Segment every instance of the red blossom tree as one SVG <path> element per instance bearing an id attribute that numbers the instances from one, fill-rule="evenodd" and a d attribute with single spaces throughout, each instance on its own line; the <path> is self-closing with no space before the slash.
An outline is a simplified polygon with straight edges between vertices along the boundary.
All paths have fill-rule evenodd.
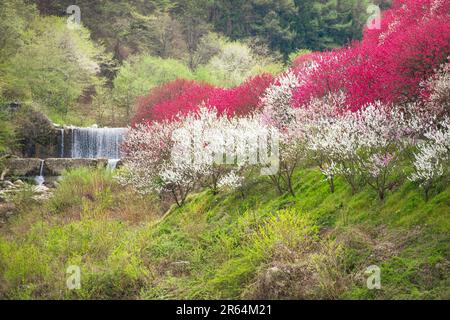
<path id="1" fill-rule="evenodd" d="M 216 108 L 219 114 L 226 114 L 232 116 L 236 115 L 241 116 L 246 115 L 259 108 L 259 99 L 266 89 L 274 80 L 272 75 L 263 74 L 248 80 L 239 86 L 232 88 L 219 88 L 203 83 L 182 79 L 173 81 L 151 90 L 148 95 L 138 99 L 137 111 L 133 121 L 133 125 L 144 122 L 163 121 L 167 120 L 171 121 L 175 119 L 179 116 L 185 115 L 193 111 L 197 111 L 202 103 L 208 106 Z"/>
<path id="2" fill-rule="evenodd" d="M 137 111 L 131 124 L 135 125 L 139 123 L 156 121 L 171 120 L 180 113 L 186 113 L 195 108 L 199 104 L 210 96 L 211 92 L 217 89 L 212 86 L 190 80 L 178 79 L 155 88 L 150 91 L 149 94 L 138 99 L 137 104 Z"/>
<path id="3" fill-rule="evenodd" d="M 363 40 L 352 44 L 348 47 L 320 53 L 313 53 L 299 57 L 293 64 L 293 71 L 298 75 L 299 87 L 294 91 L 292 102 L 295 107 L 306 106 L 313 99 L 344 94 L 345 98 L 344 104 L 355 111 L 368 104 L 377 101 L 387 104 L 402 104 L 419 99 L 424 94 L 420 84 L 433 76 L 440 65 L 447 61 L 450 54 L 450 0 L 394 0 L 392 8 L 384 12 L 380 29 L 365 30 Z M 134 124 L 147 121 L 155 121 L 172 120 L 178 116 L 197 110 L 202 103 L 216 108 L 220 114 L 225 113 L 231 116 L 236 115 L 242 116 L 258 109 L 260 105 L 259 101 L 266 89 L 275 80 L 269 75 L 260 75 L 234 88 L 219 88 L 203 83 L 186 80 L 177 80 L 154 89 L 146 96 L 139 99 Z"/>
<path id="4" fill-rule="evenodd" d="M 274 81 L 274 76 L 267 74 L 263 74 L 250 79 L 241 84 L 241 85 L 234 88 L 220 89 L 216 90 L 215 94 L 210 97 L 208 101 L 209 105 L 214 107 L 221 113 L 226 113 L 231 116 L 237 115 L 238 116 L 244 116 L 249 114 L 258 109 L 260 106 L 259 100 L 265 91 Z"/>
<path id="5" fill-rule="evenodd" d="M 378 100 L 384 103 L 403 103 L 415 100 L 420 96 L 420 84 L 434 74 L 440 65 L 446 62 L 450 52 L 450 0 L 395 0 L 392 7 L 384 13 L 380 30 L 365 30 L 363 40 L 345 48 L 323 53 L 316 53 L 300 57 L 294 64 L 294 69 L 302 83 L 294 95 L 294 106 L 304 106 L 313 98 L 318 98 L 341 91 L 346 94 L 346 103 L 355 111 L 367 104 Z"/>

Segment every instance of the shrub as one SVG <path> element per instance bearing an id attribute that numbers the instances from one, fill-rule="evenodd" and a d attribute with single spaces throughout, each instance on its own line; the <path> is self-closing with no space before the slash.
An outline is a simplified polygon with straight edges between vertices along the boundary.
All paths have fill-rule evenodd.
<path id="1" fill-rule="evenodd" d="M 0 297 L 11 299 L 29 299 L 33 298 L 36 292 L 40 292 L 42 297 L 49 296 L 43 284 L 44 280 L 50 278 L 52 275 L 50 267 L 51 259 L 48 254 L 41 252 L 40 248 L 36 245 L 29 243 L 20 244 L 7 242 L 0 238 L 0 289 Z"/>
<path id="2" fill-rule="evenodd" d="M 56 213 L 67 212 L 69 209 L 74 208 L 80 210 L 85 200 L 92 201 L 99 199 L 107 199 L 107 193 L 110 192 L 113 182 L 111 173 L 103 169 L 93 170 L 86 168 L 82 168 L 65 173 L 58 187 L 51 198 L 48 203 L 48 207 L 51 212 Z"/>
<path id="3" fill-rule="evenodd" d="M 138 123 L 158 121 L 161 122 L 166 120 L 171 121 L 180 115 L 185 115 L 192 111 L 195 111 L 202 102 L 206 100 L 215 92 L 216 88 L 212 86 L 194 81 L 180 80 L 176 80 L 153 90 L 145 97 L 140 98 L 138 101 L 137 113 L 134 119 L 134 124 Z"/>

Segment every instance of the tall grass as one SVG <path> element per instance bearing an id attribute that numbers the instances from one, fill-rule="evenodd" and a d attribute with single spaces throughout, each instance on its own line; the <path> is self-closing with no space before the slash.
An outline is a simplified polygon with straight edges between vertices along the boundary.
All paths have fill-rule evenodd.
<path id="1" fill-rule="evenodd" d="M 102 170 L 79 169 L 65 174 L 51 200 L 43 205 L 35 202 L 28 203 L 25 193 L 18 214 L 0 233 L 0 297 L 26 299 L 44 298 L 81 299 L 129 299 L 212 298 L 221 299 L 244 298 L 276 299 L 403 298 L 444 298 L 449 296 L 448 285 L 449 219 L 448 214 L 450 188 L 444 188 L 427 202 L 412 184 L 406 183 L 394 189 L 385 201 L 379 201 L 372 190 L 365 188 L 355 196 L 338 178 L 335 193 L 329 193 L 327 184 L 320 181 L 320 172 L 313 170 L 301 170 L 296 173 L 301 178 L 296 186 L 296 198 L 290 195 L 278 196 L 264 183 L 256 184 L 247 190 L 245 199 L 238 193 L 222 193 L 217 196 L 207 190 L 189 198 L 184 208 L 173 208 L 163 220 L 157 199 L 142 197 L 116 183 L 113 174 Z M 366 288 L 364 270 L 374 263 L 382 269 L 382 290 L 372 291 Z M 66 270 L 71 264 L 81 267 L 81 290 L 68 290 Z"/>

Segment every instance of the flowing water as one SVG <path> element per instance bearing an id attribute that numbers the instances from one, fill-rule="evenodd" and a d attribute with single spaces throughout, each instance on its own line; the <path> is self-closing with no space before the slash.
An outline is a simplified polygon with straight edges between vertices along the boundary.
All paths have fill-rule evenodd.
<path id="1" fill-rule="evenodd" d="M 61 129 L 61 138 L 60 153 L 60 157 L 63 158 L 64 158 L 65 146 L 65 140 L 64 142 L 65 136 L 65 130 L 63 129 Z"/>
<path id="2" fill-rule="evenodd" d="M 111 171 L 113 171 L 117 168 L 118 162 L 119 164 L 120 159 L 109 159 L 107 165 L 107 169 Z"/>
<path id="3" fill-rule="evenodd" d="M 72 131 L 72 158 L 87 158 L 94 159 L 103 158 L 112 160 L 121 158 L 121 151 L 120 153 L 121 146 L 126 134 L 127 130 L 126 128 L 74 128 Z"/>
<path id="4" fill-rule="evenodd" d="M 45 181 L 44 174 L 44 168 L 45 160 L 41 160 L 40 168 L 40 172 L 38 177 L 37 175 L 35 178 L 35 181 L 38 186 L 42 186 L 43 185 Z"/>

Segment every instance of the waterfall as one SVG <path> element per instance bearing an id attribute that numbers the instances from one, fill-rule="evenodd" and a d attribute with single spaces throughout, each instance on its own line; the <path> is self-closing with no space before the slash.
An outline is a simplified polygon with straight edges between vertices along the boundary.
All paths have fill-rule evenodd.
<path id="1" fill-rule="evenodd" d="M 37 176 L 35 177 L 35 181 L 38 186 L 42 186 L 43 185 L 45 181 L 44 174 L 44 168 L 45 160 L 41 160 L 40 167 L 40 169 L 39 176 Z"/>
<path id="2" fill-rule="evenodd" d="M 90 158 L 95 159 L 99 158 L 114 159 L 120 159 L 121 157 L 120 151 L 121 145 L 125 137 L 127 130 L 126 128 L 72 128 L 72 158 Z"/>
<path id="3" fill-rule="evenodd" d="M 64 129 L 61 129 L 61 138 L 60 153 L 60 157 L 63 158 L 64 158 L 64 151 L 65 153 L 64 147 L 65 149 L 64 140 L 65 139 L 64 132 L 65 134 Z"/>
<path id="4" fill-rule="evenodd" d="M 120 160 L 121 159 L 109 159 L 107 165 L 107 169 L 110 171 L 114 171 L 117 167 L 118 163 Z"/>

